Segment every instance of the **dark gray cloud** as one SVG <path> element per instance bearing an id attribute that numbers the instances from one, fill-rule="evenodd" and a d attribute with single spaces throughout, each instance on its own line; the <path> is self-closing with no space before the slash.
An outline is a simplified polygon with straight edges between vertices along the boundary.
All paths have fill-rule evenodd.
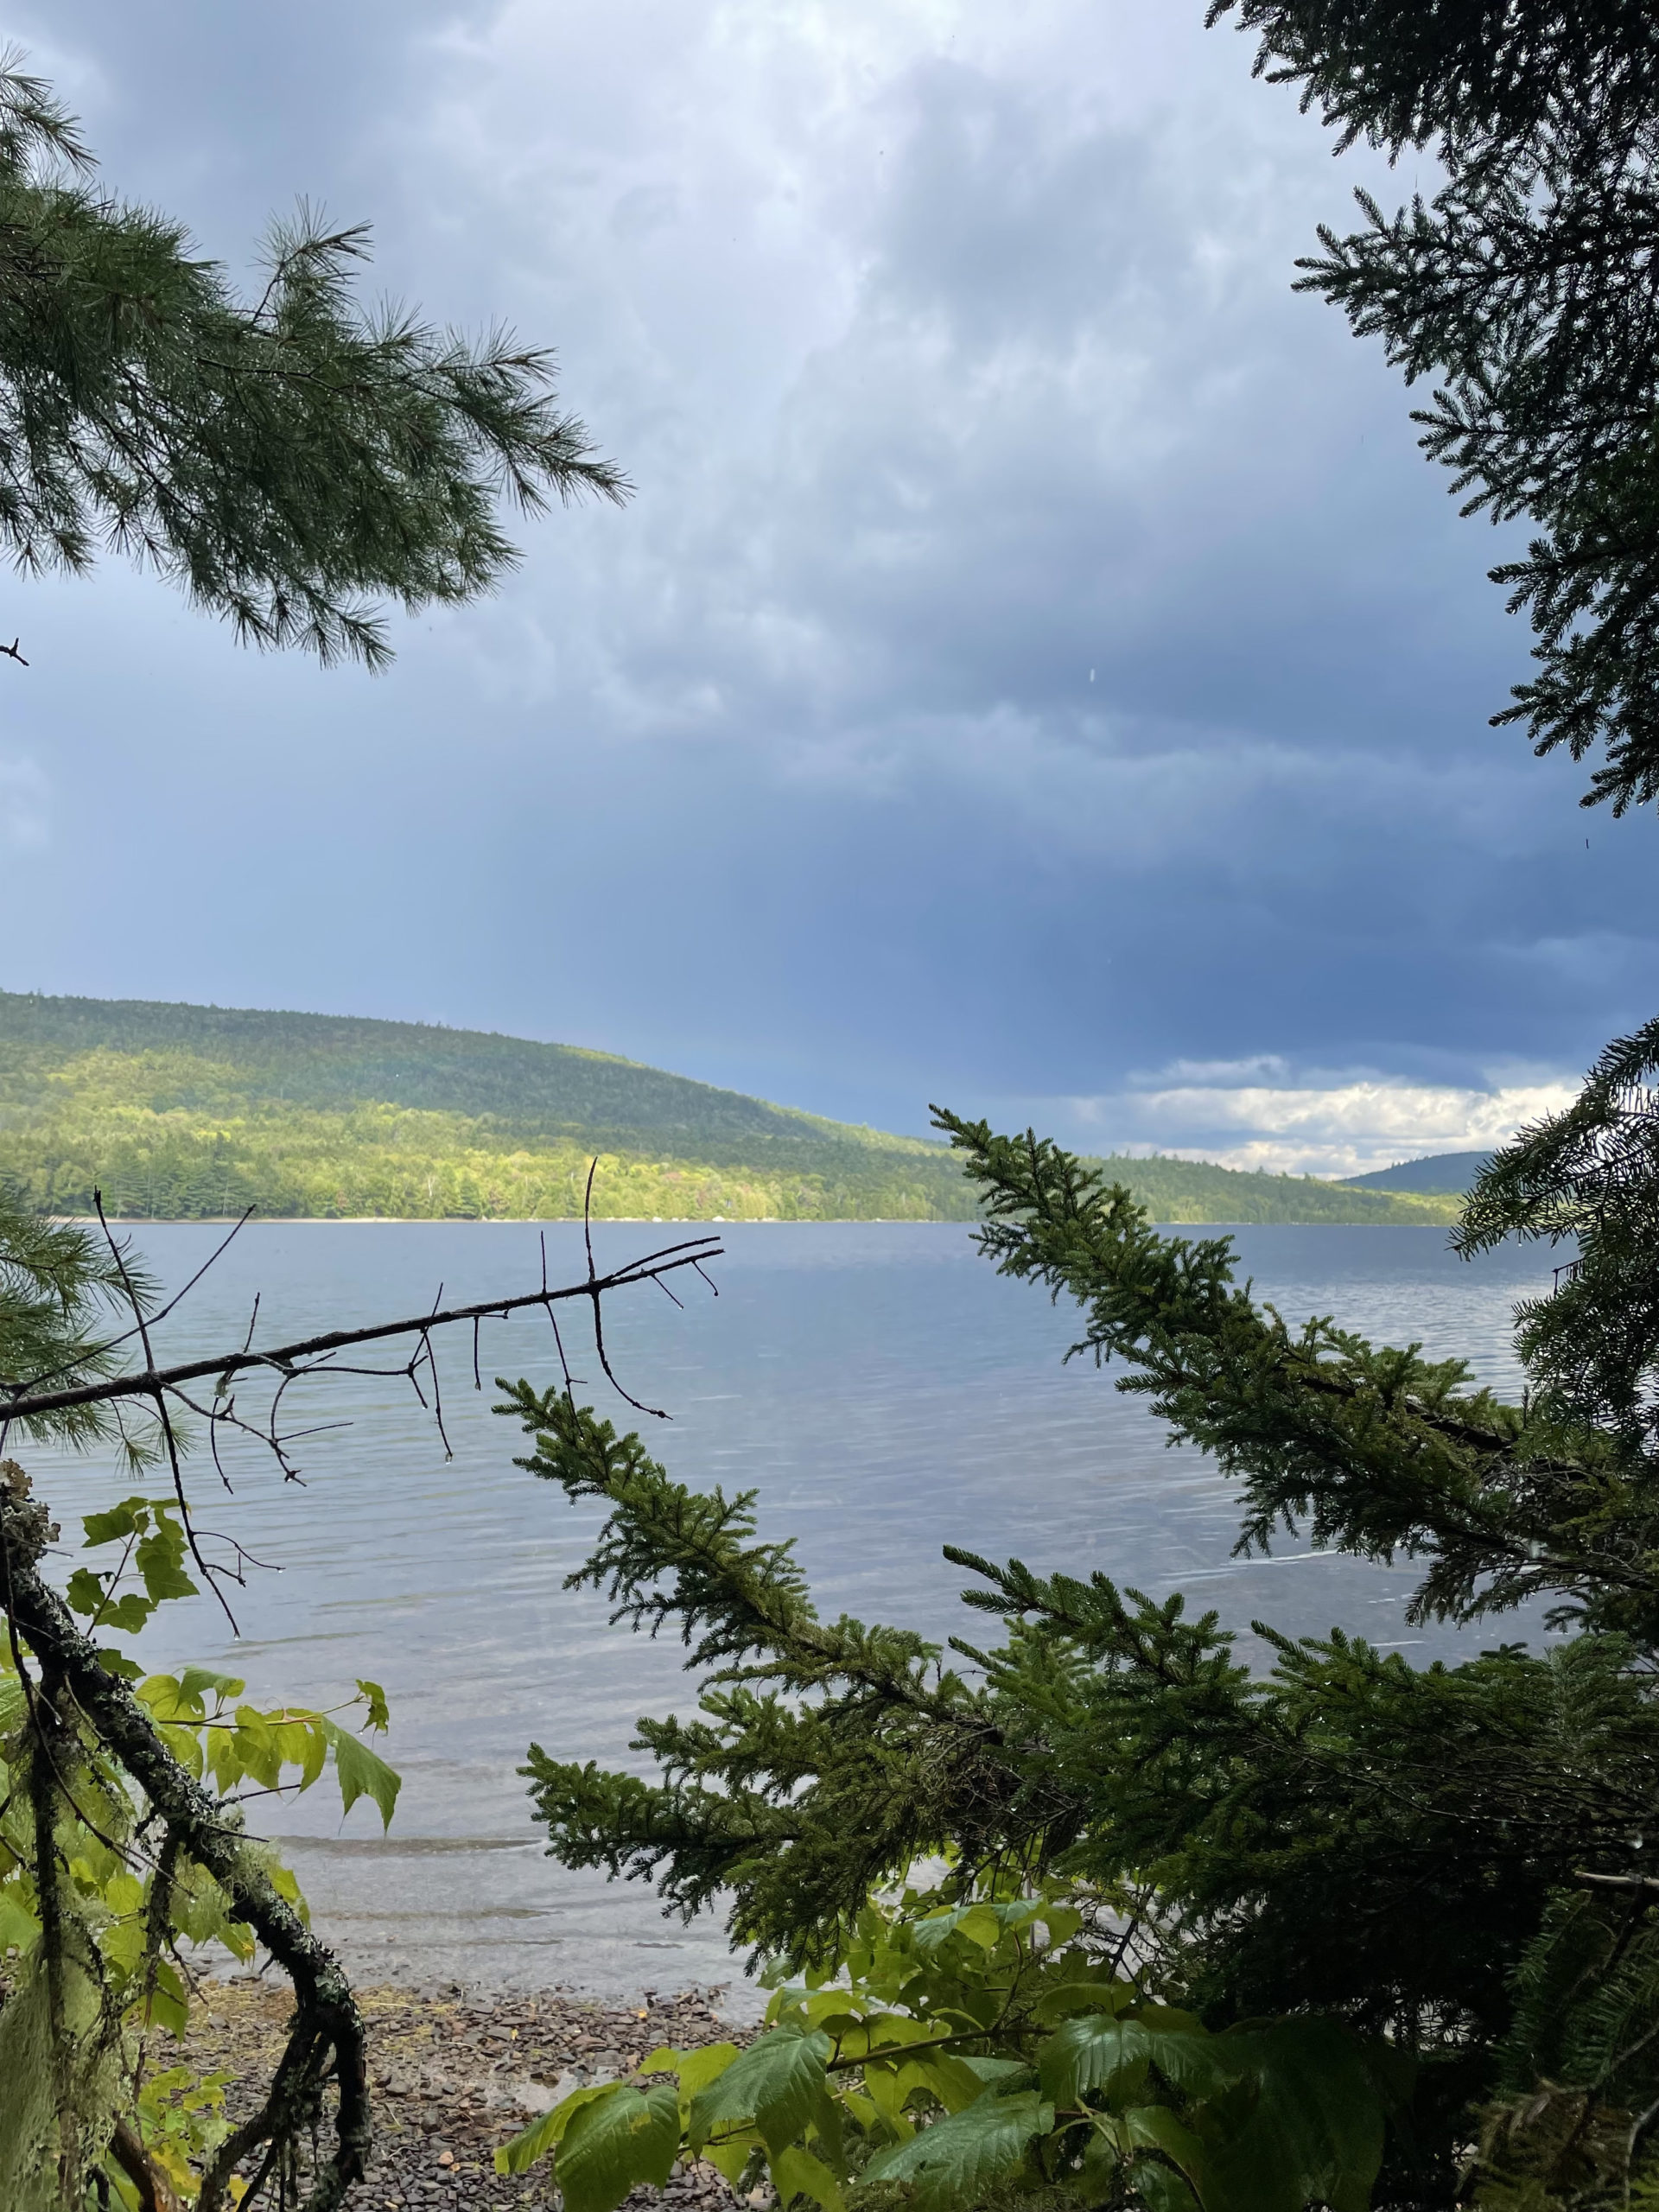
<path id="1" fill-rule="evenodd" d="M 446 319 L 505 317 L 560 346 L 567 394 L 640 486 L 627 514 L 572 512 L 531 531 L 521 576 L 489 607 L 409 626 L 384 680 L 251 659 L 152 585 L 109 569 L 92 585 L 15 586 L 7 603 L 35 647 L 0 748 L 8 982 L 431 1016 L 592 1042 L 829 1111 L 915 1128 L 929 1096 L 1039 1113 L 1070 1132 L 1344 1165 L 1457 1116 L 1476 1130 L 1650 1011 L 1649 827 L 1577 812 L 1578 773 L 1485 727 L 1526 652 L 1483 572 L 1498 550 L 1418 457 L 1397 384 L 1323 307 L 1291 293 L 1292 260 L 1375 163 L 1341 162 L 1283 95 L 1249 81 L 1244 47 L 1141 0 L 1040 0 L 996 16 L 937 0 L 839 6 L 295 6 L 274 18 L 179 0 L 141 11 L 64 0 L 9 22 L 83 109 L 116 184 L 187 216 L 210 250 L 234 259 L 296 191 L 377 221 L 381 279 Z M 1273 1071 L 1191 1079 L 1181 1064 Z"/>

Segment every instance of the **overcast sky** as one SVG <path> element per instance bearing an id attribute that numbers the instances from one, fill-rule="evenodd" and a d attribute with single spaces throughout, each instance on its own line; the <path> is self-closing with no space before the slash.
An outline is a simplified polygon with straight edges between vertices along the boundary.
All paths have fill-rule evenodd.
<path id="1" fill-rule="evenodd" d="M 1077 1140 L 1335 1172 L 1488 1141 L 1553 1103 L 1609 1034 L 1654 1014 L 1653 823 L 1578 810 L 1583 773 L 1485 724 L 1526 671 L 1527 639 L 1484 573 L 1504 548 L 1416 452 L 1404 388 L 1324 304 L 1291 292 L 1294 261 L 1362 181 L 1397 199 L 1414 180 L 1331 146 L 1287 93 L 1251 81 L 1245 41 L 1201 28 L 1202 0 L 513 0 L 502 3 L 51 0 L 0 17 L 83 117 L 112 188 L 188 220 L 204 250 L 247 273 L 264 219 L 302 196 L 376 226 L 374 285 L 471 327 L 501 318 L 560 351 L 563 397 L 639 487 L 631 507 L 562 512 L 528 532 L 523 570 L 493 602 L 397 627 L 397 665 L 380 678 L 249 653 L 156 584 L 109 563 L 92 582 L 8 582 L 0 616 L 32 664 L 7 670 L 0 750 L 0 978 L 8 987 L 401 1016 L 588 1044 L 838 1116 L 920 1130 L 931 1097 Z"/>

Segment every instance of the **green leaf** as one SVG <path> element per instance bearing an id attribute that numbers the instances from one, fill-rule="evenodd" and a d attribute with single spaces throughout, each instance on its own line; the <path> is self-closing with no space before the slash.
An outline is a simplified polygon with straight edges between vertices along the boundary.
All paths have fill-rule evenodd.
<path id="1" fill-rule="evenodd" d="M 740 2055 L 739 2046 L 730 2042 L 721 2042 L 676 2055 L 679 2096 L 683 2122 L 690 2122 L 691 2107 L 696 2097 L 723 2073 Z"/>
<path id="2" fill-rule="evenodd" d="M 953 2059 L 953 2065 L 967 2069 L 982 2086 L 995 2086 L 1003 2094 L 1014 2089 L 1039 2087 L 1038 2071 L 1022 2060 L 960 2054 Z"/>
<path id="3" fill-rule="evenodd" d="M 988 2192 L 1019 2171 L 1032 2139 L 1052 2131 L 1053 2107 L 1037 2093 L 1028 2091 L 1004 2098 L 989 2092 L 967 2108 L 918 2132 L 911 2140 L 881 2152 L 865 2170 L 866 2181 L 908 2184 L 918 2212 L 947 2212 L 947 2208 L 975 2206 Z"/>
<path id="4" fill-rule="evenodd" d="M 292 1870 L 276 1859 L 274 1855 L 264 1861 L 264 1870 L 278 1893 L 292 1904 L 308 1926 L 309 1923 L 308 1908 L 301 1891 L 297 1878 Z"/>
<path id="5" fill-rule="evenodd" d="M 203 1750 L 199 1736 L 190 1727 L 162 1722 L 157 1719 L 157 1730 L 165 1746 L 196 1779 L 200 1780 L 204 1771 Z M 141 1694 L 144 1686 L 141 1683 L 139 1688 Z"/>
<path id="6" fill-rule="evenodd" d="M 149 1503 L 142 1497 L 135 1496 L 121 1501 L 108 1510 L 83 1516 L 82 1523 L 85 1545 L 91 1548 L 125 1538 L 147 1528 L 149 1521 Z"/>
<path id="7" fill-rule="evenodd" d="M 83 1566 L 75 1569 L 69 1577 L 63 1593 L 65 1601 L 72 1611 L 86 1616 L 94 1615 L 100 1611 L 105 1603 L 106 1592 L 104 1576 Z"/>
<path id="8" fill-rule="evenodd" d="M 1103 1969 L 1098 1979 L 1068 1979 L 1051 1985 L 1043 1993 L 1033 2009 L 1033 2018 L 1043 2025 L 1053 2025 L 1078 2012 L 1122 2012 L 1136 2000 L 1133 1986 L 1115 1978 Z"/>
<path id="9" fill-rule="evenodd" d="M 556 2145 L 557 2138 L 556 2130 L 569 2123 L 563 2113 L 563 2102 L 539 2117 L 495 2151 L 493 2160 L 497 2172 L 503 2175 L 523 2173 Z"/>
<path id="10" fill-rule="evenodd" d="M 1152 2159 L 1137 2159 L 1130 2169 L 1128 2178 L 1130 2185 L 1147 2208 L 1147 2212 L 1199 2212 L 1197 2201 L 1188 2183 L 1172 2167 Z"/>
<path id="11" fill-rule="evenodd" d="M 988 1904 L 976 1904 L 927 1915 L 914 1923 L 913 1932 L 917 1953 L 926 1958 L 938 1952 L 953 1935 L 961 1934 L 986 1952 L 994 1948 L 1002 1931 L 998 1914 Z"/>
<path id="12" fill-rule="evenodd" d="M 1043 2091 L 1058 2107 L 1076 2107 L 1087 2097 L 1098 2096 L 1109 2101 L 1137 2096 L 1144 2082 L 1155 2044 L 1168 2040 L 1156 2037 L 1137 2021 L 1119 2019 L 1109 2014 L 1096 2014 L 1069 2019 L 1038 2052 L 1039 2075 Z"/>
<path id="13" fill-rule="evenodd" d="M 344 1813 L 348 1813 L 360 1796 L 368 1796 L 382 1813 L 383 1828 L 389 1827 L 401 1786 L 401 1777 L 357 1737 L 327 1720 L 328 1740 L 333 1746 Z"/>
<path id="14" fill-rule="evenodd" d="M 291 1708 L 285 1708 L 281 1717 L 271 1719 L 272 1733 L 281 1763 L 301 1769 L 297 1789 L 302 1792 L 314 1783 L 327 1760 L 327 1739 L 317 1716 L 298 1714 Z"/>
<path id="15" fill-rule="evenodd" d="M 828 2165 L 810 2151 L 791 2145 L 768 2159 L 771 2175 L 781 2207 L 786 2209 L 796 2197 L 807 2197 L 823 2208 L 823 2212 L 844 2212 L 844 2197 L 839 2183 Z"/>
<path id="16" fill-rule="evenodd" d="M 240 1767 L 263 1787 L 274 1789 L 278 1784 L 283 1762 L 276 1732 L 264 1715 L 255 1707 L 244 1704 L 235 1709 L 235 1726 L 232 1731 L 216 1730 L 215 1736 L 220 1742 L 229 1738 Z"/>
<path id="17" fill-rule="evenodd" d="M 804 2035 L 790 2028 L 777 2028 L 760 2037 L 694 2099 L 688 2133 L 694 2145 L 699 2147 L 722 2125 L 753 2121 L 771 2153 L 782 2150 L 804 2130 L 824 2084 L 826 2065 L 833 2048 L 829 2037 L 818 2031 Z"/>
<path id="18" fill-rule="evenodd" d="M 385 1693 L 380 1685 L 370 1680 L 359 1678 L 355 1686 L 368 1705 L 367 1717 L 364 1725 L 369 1731 L 384 1732 L 390 1728 L 389 1708 Z"/>
<path id="19" fill-rule="evenodd" d="M 175 1522 L 165 1519 L 139 1541 L 134 1558 L 150 1599 L 156 1604 L 197 1594 L 197 1586 L 181 1567 L 186 1546 L 182 1529 Z"/>
<path id="20" fill-rule="evenodd" d="M 892 2133 L 902 2140 L 909 2140 L 916 2130 L 904 2112 L 899 2068 L 868 2063 L 862 2070 L 865 2093 Z"/>
<path id="21" fill-rule="evenodd" d="M 14 1947 L 24 1952 L 33 1946 L 40 1932 L 39 1921 L 24 1904 L 12 1885 L 0 1889 L 0 1957 L 10 1948 Z"/>
<path id="22" fill-rule="evenodd" d="M 957 2112 L 976 2102 L 988 2085 L 978 2067 L 953 2054 L 939 2053 L 903 2061 L 897 2069 L 895 2093 L 898 2102 L 902 2107 L 917 2089 L 924 2090 L 949 2113 Z M 1022 2077 L 1020 2087 L 1034 2086 L 1028 2069 L 1012 2061 L 1011 2071 Z"/>
<path id="23" fill-rule="evenodd" d="M 105 1607 L 99 1625 L 123 1634 L 137 1634 L 143 1628 L 156 1608 L 150 1599 L 136 1591 L 128 1591 Z"/>
<path id="24" fill-rule="evenodd" d="M 147 2014 L 149 2020 L 167 2029 L 174 2037 L 183 2037 L 188 2027 L 189 2003 L 188 1993 L 176 1969 L 168 1960 L 158 1960 Z"/>
<path id="25" fill-rule="evenodd" d="M 206 1667 L 193 1664 L 186 1667 L 180 1678 L 180 1691 L 182 1698 L 199 1699 L 207 1692 L 211 1692 L 219 1699 L 227 1701 L 241 1695 L 245 1688 L 245 1681 Z"/>
<path id="26" fill-rule="evenodd" d="M 1338 2024 L 1310 2018 L 1283 2021 L 1267 2028 L 1214 2037 L 1217 2046 L 1236 2045 L 1244 2058 L 1256 2094 L 1238 2123 L 1206 2144 L 1207 2187 L 1200 2183 L 1199 2196 L 1246 2212 L 1300 2212 L 1309 2200 L 1324 2202 L 1336 2212 L 1366 2212 L 1384 2149 L 1385 2121 L 1382 2099 L 1357 2041 Z"/>
<path id="27" fill-rule="evenodd" d="M 855 2026 L 863 2024 L 865 2005 L 861 1994 L 840 1986 L 816 1990 L 802 1998 L 796 1990 L 779 1993 L 797 1999 L 789 2007 L 791 2016 L 810 2028 L 817 2028 L 838 2018 Z"/>
<path id="28" fill-rule="evenodd" d="M 1124 2114 L 1124 2123 L 1131 2141 L 1141 2146 L 1160 2151 L 1201 2187 L 1205 2164 L 1204 2144 L 1169 2107 L 1154 2105 L 1133 2108 Z M 1211 2208 L 1211 2212 L 1233 2212 L 1230 2202 Z"/>
<path id="29" fill-rule="evenodd" d="M 898 2053 L 909 2045 L 934 2039 L 941 2032 L 938 2020 L 922 2020 L 907 2014 L 893 2012 L 875 2012 L 842 2035 L 843 2054 L 856 2055 L 862 2051 Z"/>
<path id="30" fill-rule="evenodd" d="M 678 2099 L 675 2090 L 663 2086 L 645 2092 L 624 2086 L 611 2098 L 585 2107 L 574 2116 L 556 2149 L 554 2176 L 567 2212 L 613 2212 L 632 2189 L 644 2183 L 663 2188 L 673 2170 L 681 2139 Z"/>
<path id="31" fill-rule="evenodd" d="M 1041 1902 L 1040 1916 L 1046 1929 L 1048 1948 L 1051 1953 L 1070 1942 L 1081 1930 L 1085 1923 L 1084 1915 L 1074 1906 Z"/>
<path id="32" fill-rule="evenodd" d="M 101 1887 L 102 1902 L 108 1910 L 118 1916 L 137 1915 L 144 1904 L 144 1886 L 129 1869 L 122 1868 L 106 1878 Z"/>
<path id="33" fill-rule="evenodd" d="M 734 2136 L 704 2146 L 700 2155 L 708 2163 L 715 2166 L 734 2190 L 737 2188 L 754 2152 L 763 2147 L 757 2134 L 752 2130 L 743 2130 Z"/>
<path id="34" fill-rule="evenodd" d="M 146 1676 L 137 1686 L 137 1695 L 149 1709 L 158 1726 L 172 1724 L 186 1726 L 204 1719 L 206 1711 L 200 1696 L 186 1695 L 179 1679 L 167 1673 Z"/>
<path id="35" fill-rule="evenodd" d="M 556 2148 L 577 2112 L 588 2105 L 616 2094 L 623 2085 L 613 2082 L 588 2085 L 571 2093 L 494 2152 L 495 2171 L 505 2175 L 524 2173 L 541 2158 Z"/>

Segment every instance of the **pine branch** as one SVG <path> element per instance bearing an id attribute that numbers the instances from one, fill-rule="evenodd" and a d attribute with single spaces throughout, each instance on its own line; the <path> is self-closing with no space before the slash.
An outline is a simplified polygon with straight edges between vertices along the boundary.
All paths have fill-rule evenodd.
<path id="1" fill-rule="evenodd" d="M 364 227 L 328 228 L 306 209 L 268 236 L 263 292 L 245 302 L 215 264 L 196 257 L 180 226 L 112 200 L 75 175 L 91 164 L 72 128 L 35 79 L 0 77 L 0 540 L 25 570 L 88 569 L 99 538 L 177 583 L 196 603 L 228 619 L 243 641 L 383 665 L 390 652 L 375 602 L 461 604 L 494 587 L 520 557 L 495 518 L 503 499 L 527 515 L 589 493 L 620 505 L 631 487 L 554 396 L 554 356 L 497 329 L 475 344 L 405 315 L 363 306 L 353 288 L 368 247 Z"/>

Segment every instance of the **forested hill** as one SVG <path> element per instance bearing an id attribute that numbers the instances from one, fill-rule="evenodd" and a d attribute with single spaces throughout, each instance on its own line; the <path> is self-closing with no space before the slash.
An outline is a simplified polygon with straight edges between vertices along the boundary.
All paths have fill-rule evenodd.
<path id="1" fill-rule="evenodd" d="M 1347 1187 L 1465 1195 L 1492 1158 L 1491 1151 L 1466 1151 L 1421 1158 L 1344 1179 Z"/>
<path id="2" fill-rule="evenodd" d="M 253 1204 L 272 1216 L 558 1218 L 579 1212 L 588 1160 L 600 1154 L 594 1211 L 608 1217 L 968 1219 L 974 1207 L 950 1154 L 939 1145 L 841 1124 L 598 1052 L 487 1033 L 375 1020 L 0 993 L 0 1171 L 39 1207 L 66 1215 L 90 1211 L 94 1186 L 121 1218 L 217 1218 Z M 1111 1165 L 1166 1221 L 1404 1221 L 1449 1219 L 1449 1205 L 1157 1159 Z"/>
<path id="3" fill-rule="evenodd" d="M 1377 1192 L 1315 1179 L 1232 1170 L 1211 1164 L 1155 1156 L 1143 1159 L 1113 1157 L 1097 1163 L 1129 1186 L 1158 1221 L 1168 1224 L 1449 1224 L 1458 1217 L 1462 1200 L 1457 1196 Z"/>

